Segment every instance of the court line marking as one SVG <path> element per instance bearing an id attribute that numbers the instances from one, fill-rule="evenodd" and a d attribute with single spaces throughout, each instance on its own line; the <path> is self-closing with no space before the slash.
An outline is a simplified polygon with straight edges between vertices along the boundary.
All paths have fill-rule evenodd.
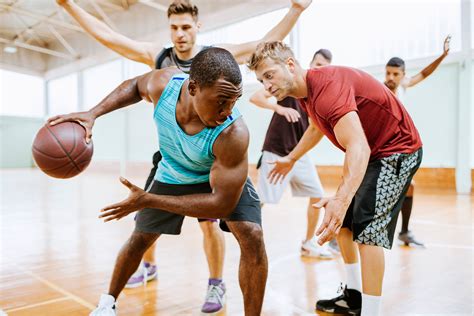
<path id="1" fill-rule="evenodd" d="M 93 310 L 97 307 L 92 304 L 68 291 L 53 283 L 45 279 L 31 271 L 25 270 L 21 270 L 25 273 L 29 275 L 39 281 L 45 284 L 55 290 L 61 293 L 67 297 L 84 306 L 91 310 Z"/>
<path id="2" fill-rule="evenodd" d="M 37 303 L 33 304 L 31 304 L 15 308 L 10 309 L 6 309 L 5 312 L 7 313 L 19 311 L 36 307 L 50 304 L 58 302 L 67 300 L 71 300 L 71 298 L 67 297 L 62 297 L 54 299 L 53 299 Z"/>

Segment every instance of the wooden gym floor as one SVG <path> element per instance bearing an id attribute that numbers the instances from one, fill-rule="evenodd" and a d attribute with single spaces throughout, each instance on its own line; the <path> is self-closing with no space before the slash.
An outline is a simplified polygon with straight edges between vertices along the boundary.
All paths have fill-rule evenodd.
<path id="1" fill-rule="evenodd" d="M 116 254 L 131 232 L 133 224 L 132 216 L 118 222 L 104 224 L 97 217 L 99 208 L 126 197 L 126 192 L 117 179 L 118 171 L 110 172 L 87 170 L 83 175 L 67 181 L 51 179 L 34 169 L 1 170 L 0 196 L 1 200 L 0 289 L 0 308 L 9 315 L 87 315 L 97 302 L 100 294 L 106 291 Z M 383 315 L 473 315 L 473 195 L 457 195 L 451 190 L 417 188 L 411 227 L 418 238 L 426 243 L 426 249 L 413 249 L 397 245 L 385 256 L 387 262 L 384 287 Z M 264 305 L 263 315 L 315 315 L 314 304 L 317 298 L 328 298 L 335 295 L 340 280 L 344 277 L 341 258 L 325 261 L 300 258 L 299 247 L 306 228 L 306 199 L 293 198 L 288 192 L 278 206 L 265 206 L 263 213 L 264 230 L 270 269 Z M 120 315 L 199 315 L 207 284 L 207 266 L 202 248 L 202 236 L 195 219 L 186 219 L 181 237 L 160 237 L 157 251 L 159 279 L 144 287 L 123 291 L 118 306 Z M 230 234 L 226 234 L 226 256 L 224 277 L 228 290 L 227 310 L 219 315 L 243 315 L 243 305 L 237 277 L 239 251 L 236 242 Z M 139 186 L 143 184 L 148 170 L 143 168 L 126 175 Z M 336 187 L 326 187 L 327 194 L 333 193 Z"/>

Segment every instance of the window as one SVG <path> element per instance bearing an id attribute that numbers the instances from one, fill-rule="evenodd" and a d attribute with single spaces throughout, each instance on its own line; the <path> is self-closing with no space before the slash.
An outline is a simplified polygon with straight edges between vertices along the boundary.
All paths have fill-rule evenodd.
<path id="1" fill-rule="evenodd" d="M 461 0 L 371 0 L 361 2 L 325 0 L 320 0 L 309 8 L 300 19 L 300 39 L 301 61 L 304 66 L 308 66 L 314 52 L 321 48 L 327 48 L 333 52 L 335 64 L 360 67 L 385 63 L 390 57 L 397 56 L 407 59 L 419 58 L 442 54 L 444 38 L 449 34 L 453 36 L 451 42 L 451 52 L 461 51 Z"/>
<path id="2" fill-rule="evenodd" d="M 78 111 L 78 93 L 77 89 L 78 85 L 78 77 L 76 73 L 51 80 L 47 83 L 48 91 L 48 98 L 49 102 L 48 107 L 48 116 L 52 116 L 60 114 L 64 114 Z"/>
<path id="3" fill-rule="evenodd" d="M 44 80 L 38 77 L 4 70 L 0 70 L 0 115 L 31 117 L 42 117 L 45 115 L 44 96 Z"/>

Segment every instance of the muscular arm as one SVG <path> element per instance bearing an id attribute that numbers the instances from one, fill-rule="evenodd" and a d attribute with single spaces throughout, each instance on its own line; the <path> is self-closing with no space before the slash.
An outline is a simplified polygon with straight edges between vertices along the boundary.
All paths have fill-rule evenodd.
<path id="1" fill-rule="evenodd" d="M 262 39 L 255 41 L 234 45 L 236 44 L 223 44 L 215 45 L 226 49 L 231 52 L 239 64 L 246 63 L 251 54 L 254 52 L 258 44 L 263 42 L 278 41 L 283 40 L 289 33 L 296 23 L 302 12 L 311 4 L 312 0 L 292 0 L 292 5 L 288 12 L 282 20 L 265 35 Z"/>
<path id="2" fill-rule="evenodd" d="M 214 154 L 216 158 L 210 172 L 210 184 L 213 192 L 205 194 L 194 194 L 178 196 L 158 195 L 146 192 L 125 180 L 121 181 L 132 191 L 127 199 L 119 203 L 103 208 L 101 217 L 107 221 L 120 218 L 134 211 L 144 208 L 152 208 L 163 209 L 176 214 L 200 218 L 226 218 L 234 209 L 238 202 L 247 177 L 248 170 L 247 151 L 249 140 L 249 134 L 246 126 L 242 119 L 238 119 L 218 137 L 214 145 Z"/>
<path id="3" fill-rule="evenodd" d="M 344 217 L 351 202 L 356 192 L 361 184 L 367 169 L 371 151 L 357 113 L 353 111 L 348 113 L 338 120 L 334 128 L 334 131 L 338 142 L 346 151 L 343 172 L 343 179 L 334 197 L 328 198 L 324 198 L 314 205 L 317 208 L 325 207 L 325 212 L 323 222 L 317 230 L 315 235 L 319 235 L 318 243 L 321 245 L 335 237 L 338 233 L 343 223 Z"/>
<path id="4" fill-rule="evenodd" d="M 155 57 L 161 48 L 152 43 L 135 41 L 113 30 L 103 22 L 94 17 L 72 1 L 70 0 L 57 0 L 57 3 L 63 7 L 81 26 L 84 30 L 102 44 L 112 50 L 126 58 L 142 63 L 154 68 Z"/>
<path id="5" fill-rule="evenodd" d="M 55 116 L 49 119 L 48 123 L 52 125 L 67 121 L 74 121 L 78 122 L 86 128 L 86 141 L 89 142 L 92 135 L 92 128 L 97 118 L 101 116 L 124 107 L 137 103 L 142 100 L 153 102 L 155 105 L 161 95 L 161 93 L 172 75 L 180 71 L 175 68 L 169 68 L 161 70 L 154 70 L 146 74 L 125 81 L 107 96 L 97 105 L 88 111 Z"/>
<path id="6" fill-rule="evenodd" d="M 365 175 L 370 156 L 371 151 L 369 146 L 358 115 L 356 112 L 349 112 L 340 119 L 334 128 L 335 135 L 340 145 L 346 150 L 343 171 L 343 179 L 336 193 L 335 198 L 343 202 L 344 206 L 347 208 L 351 202 Z"/>
<path id="7" fill-rule="evenodd" d="M 405 89 L 406 88 L 414 86 L 425 79 L 435 71 L 447 55 L 448 55 L 449 51 L 450 36 L 449 36 L 445 39 L 444 43 L 444 47 L 443 54 L 422 70 L 421 72 L 414 76 L 409 78 L 403 85 Z"/>

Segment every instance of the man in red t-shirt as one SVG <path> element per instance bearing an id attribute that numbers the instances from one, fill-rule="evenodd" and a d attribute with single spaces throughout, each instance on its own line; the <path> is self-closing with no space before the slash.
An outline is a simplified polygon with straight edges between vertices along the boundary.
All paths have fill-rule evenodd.
<path id="1" fill-rule="evenodd" d="M 349 279 L 342 295 L 330 300 L 318 300 L 316 309 L 327 312 L 348 314 L 379 315 L 384 269 L 384 248 L 391 249 L 399 211 L 410 182 L 421 163 L 422 145 L 420 137 L 409 115 L 398 99 L 381 83 L 365 72 L 348 67 L 328 66 L 310 70 L 301 68 L 289 47 L 281 42 L 270 42 L 259 45 L 249 61 L 249 68 L 255 71 L 258 79 L 263 83 L 266 90 L 279 100 L 289 96 L 297 98 L 311 119 L 311 124 L 294 150 L 278 160 L 269 176 L 273 182 L 281 181 L 292 168 L 296 161 L 317 144 L 325 136 L 336 146 L 345 152 L 345 158 L 342 181 L 334 197 L 323 199 L 314 206 L 326 208 L 323 222 L 316 232 L 320 245 L 337 236 Z M 362 273 L 363 295 L 358 280 L 359 268 Z M 357 249 L 361 259 L 360 268 L 358 262 Z"/>

